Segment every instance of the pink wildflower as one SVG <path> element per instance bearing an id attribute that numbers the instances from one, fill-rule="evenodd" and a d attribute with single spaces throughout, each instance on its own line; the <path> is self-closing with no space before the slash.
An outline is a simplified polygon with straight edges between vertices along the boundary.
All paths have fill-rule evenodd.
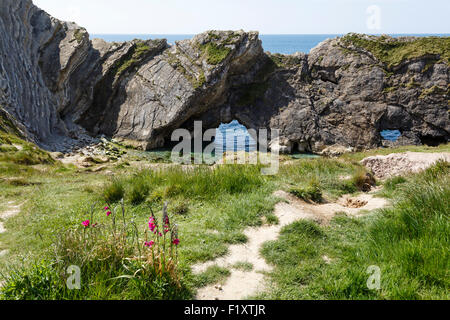
<path id="1" fill-rule="evenodd" d="M 154 217 L 151 217 L 149 221 L 149 227 L 150 231 L 154 232 L 155 234 L 156 226 Z"/>
<path id="2" fill-rule="evenodd" d="M 83 221 L 82 224 L 83 226 L 87 228 L 88 227 L 90 226 L 90 220 L 85 220 L 87 221 Z"/>
<path id="3" fill-rule="evenodd" d="M 109 208 L 107 205 L 104 209 L 105 211 L 110 209 Z"/>
<path id="4" fill-rule="evenodd" d="M 173 242 L 174 245 L 178 246 L 180 244 L 180 240 L 178 239 L 174 239 Z"/>
<path id="5" fill-rule="evenodd" d="M 109 217 L 112 213 L 113 212 L 109 211 L 106 213 L 107 217 Z"/>
<path id="6" fill-rule="evenodd" d="M 146 246 L 144 247 L 152 248 L 155 243 L 154 241 L 146 241 L 144 245 Z"/>

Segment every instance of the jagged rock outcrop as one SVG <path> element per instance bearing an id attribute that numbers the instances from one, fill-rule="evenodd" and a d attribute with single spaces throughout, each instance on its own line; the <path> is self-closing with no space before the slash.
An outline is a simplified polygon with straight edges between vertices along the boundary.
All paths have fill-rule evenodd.
<path id="1" fill-rule="evenodd" d="M 320 152 L 330 146 L 361 149 L 381 146 L 382 142 L 380 130 L 397 129 L 403 133 L 397 144 L 411 144 L 448 142 L 450 137 L 449 102 L 449 38 L 405 38 L 373 37 L 351 34 L 341 38 L 326 40 L 309 54 L 279 55 L 264 53 L 257 32 L 210 31 L 170 47 L 165 40 L 157 40 L 110 43 L 97 39 L 90 40 L 86 30 L 73 23 L 61 22 L 34 6 L 30 0 L 1 0 L 0 5 L 0 108 L 16 119 L 29 139 L 50 150 L 64 151 L 74 145 L 89 144 L 96 135 L 107 135 L 150 150 L 169 143 L 173 130 L 181 127 L 192 129 L 194 120 L 202 120 L 205 130 L 236 119 L 249 128 L 269 128 L 282 130 L 280 138 L 272 143 L 285 152 L 298 150 Z"/>

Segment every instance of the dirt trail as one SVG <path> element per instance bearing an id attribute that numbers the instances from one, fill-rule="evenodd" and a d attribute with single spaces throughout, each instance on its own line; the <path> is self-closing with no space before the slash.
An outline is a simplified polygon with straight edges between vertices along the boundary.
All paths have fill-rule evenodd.
<path id="1" fill-rule="evenodd" d="M 6 232 L 6 230 L 4 226 L 4 222 L 8 219 L 20 213 L 20 211 L 22 204 L 18 205 L 15 205 L 12 201 L 7 203 L 8 207 L 6 211 L 2 212 L 0 212 L 0 234 Z M 0 258 L 8 253 L 8 250 L 0 250 Z"/>
<path id="2" fill-rule="evenodd" d="M 277 191 L 274 195 L 287 201 L 281 202 L 276 205 L 274 214 L 279 218 L 279 224 L 274 226 L 265 226 L 254 228 L 248 228 L 244 233 L 248 238 L 248 242 L 244 244 L 234 245 L 230 246 L 228 255 L 215 260 L 193 266 L 193 272 L 198 274 L 204 272 L 210 267 L 216 265 L 227 268 L 231 268 L 231 274 L 223 286 L 213 285 L 200 289 L 197 296 L 197 300 L 241 300 L 264 290 L 267 285 L 265 281 L 264 273 L 272 271 L 272 267 L 266 263 L 265 259 L 260 254 L 260 250 L 265 242 L 278 239 L 282 228 L 296 221 L 304 219 L 316 221 L 322 224 L 327 224 L 337 212 L 345 212 L 351 216 L 358 216 L 362 210 L 372 210 L 386 206 L 389 202 L 380 198 L 374 198 L 372 194 L 364 194 L 358 197 L 352 198 L 349 202 L 348 197 L 344 197 L 336 203 L 330 204 L 315 205 L 304 202 L 293 196 L 283 191 Z M 244 271 L 232 269 L 235 264 L 243 262 L 249 263 L 253 265 L 253 271 Z M 362 206 L 359 208 L 355 208 L 347 207 L 348 203 L 352 204 L 356 203 Z"/>

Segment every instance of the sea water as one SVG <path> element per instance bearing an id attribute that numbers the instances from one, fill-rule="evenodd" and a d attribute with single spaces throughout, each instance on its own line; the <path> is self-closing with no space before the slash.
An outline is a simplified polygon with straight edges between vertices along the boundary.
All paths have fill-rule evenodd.
<path id="1" fill-rule="evenodd" d="M 291 54 L 298 52 L 309 53 L 311 49 L 327 39 L 339 37 L 343 35 L 335 34 L 297 35 L 299 34 L 286 35 L 266 35 L 262 34 L 260 37 L 264 50 L 272 53 Z M 93 34 L 90 38 L 100 38 L 110 42 L 114 42 L 129 41 L 135 39 L 140 39 L 144 40 L 153 39 L 167 39 L 168 43 L 173 45 L 177 41 L 194 38 L 194 35 L 184 34 L 124 34 L 120 35 L 116 34 Z M 450 36 L 450 34 L 393 34 L 392 37 L 407 36 Z"/>
<path id="2" fill-rule="evenodd" d="M 249 133 L 246 127 L 242 125 L 236 120 L 228 124 L 222 124 L 217 130 L 215 141 L 216 143 L 216 148 L 222 147 L 224 152 L 228 151 L 235 152 L 240 151 L 253 152 L 257 150 L 257 143 L 253 137 Z"/>

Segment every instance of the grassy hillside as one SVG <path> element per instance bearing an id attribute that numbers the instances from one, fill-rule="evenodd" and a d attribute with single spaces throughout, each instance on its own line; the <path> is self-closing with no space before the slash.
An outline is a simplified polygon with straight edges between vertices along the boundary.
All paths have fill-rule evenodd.
<path id="1" fill-rule="evenodd" d="M 449 218 L 450 210 L 450 164 L 440 163 L 423 173 L 403 178 L 396 178 L 386 182 L 387 193 L 394 201 L 394 206 L 359 219 L 348 217 L 344 214 L 335 218 L 329 227 L 322 227 L 312 222 L 298 222 L 285 228 L 279 240 L 266 244 L 263 253 L 267 260 L 277 267 L 271 275 L 274 282 L 273 289 L 259 297 L 267 299 L 435 299 L 448 299 L 450 282 L 448 276 L 450 256 L 450 222 Z M 367 284 L 368 275 L 367 271 L 370 266 L 378 266 L 381 271 L 381 290 L 369 290 Z"/>
<path id="2" fill-rule="evenodd" d="M 339 159 L 322 158 L 294 160 L 284 157 L 277 176 L 263 176 L 259 166 L 180 167 L 154 164 L 145 157 L 138 159 L 135 153 L 98 171 L 93 168 L 83 169 L 53 161 L 48 154 L 15 136 L 5 132 L 0 153 L 0 213 L 8 209 L 8 203 L 21 204 L 21 214 L 4 221 L 7 232 L 0 235 L 0 250 L 8 249 L 9 253 L 0 258 L 0 272 L 6 282 L 0 294 L 3 299 L 192 299 L 197 289 L 227 278 L 230 269 L 212 267 L 200 275 L 194 275 L 189 268 L 195 263 L 208 261 L 227 254 L 229 245 L 248 242 L 243 232 L 247 227 L 279 223 L 273 212 L 275 204 L 281 200 L 273 195 L 275 190 L 294 192 L 317 201 L 334 201 L 343 194 L 359 192 L 360 179 L 366 172 L 357 162 L 364 154 L 347 155 Z M 286 228 L 280 240 L 266 245 L 264 255 L 277 269 L 272 276 L 273 290 L 262 294 L 261 298 L 339 298 L 348 299 L 371 298 L 443 298 L 448 284 L 443 276 L 447 267 L 442 260 L 448 250 L 448 203 L 441 199 L 448 199 L 448 166 L 443 164 L 424 174 L 387 182 L 383 195 L 397 200 L 395 207 L 360 219 L 353 219 L 343 216 L 335 219 L 329 228 L 309 222 L 298 222 Z M 149 218 L 154 214 L 157 221 L 161 221 L 166 201 L 171 224 L 165 247 L 163 264 L 145 245 L 154 236 L 148 232 Z M 383 291 L 373 292 L 364 289 L 365 269 L 370 265 L 379 265 L 383 273 Z M 66 290 L 67 267 L 73 264 L 80 265 L 84 278 L 81 291 Z M 176 224 L 180 244 L 175 246 L 171 243 L 172 227 Z M 24 152 L 32 157 L 33 161 L 21 161 Z M 324 254 L 332 260 L 331 264 L 325 263 Z M 88 229 L 81 224 L 88 219 L 90 223 Z M 368 154 L 387 152 L 381 149 Z M 244 264 L 235 268 L 250 268 Z"/>

